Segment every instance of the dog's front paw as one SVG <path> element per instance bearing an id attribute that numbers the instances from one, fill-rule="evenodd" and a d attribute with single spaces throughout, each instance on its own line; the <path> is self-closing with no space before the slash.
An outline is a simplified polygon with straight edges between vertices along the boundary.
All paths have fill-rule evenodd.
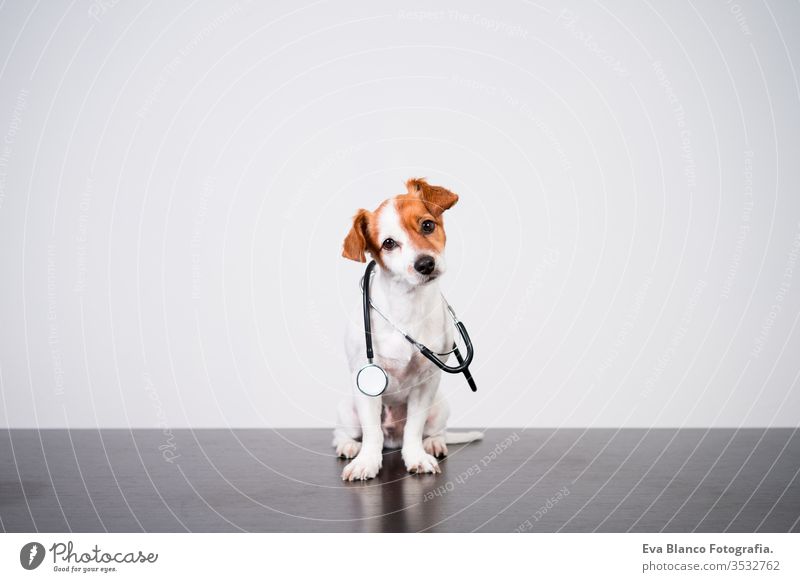
<path id="1" fill-rule="evenodd" d="M 365 455 L 362 451 L 359 455 L 344 467 L 342 474 L 342 481 L 366 480 L 374 478 L 380 470 L 382 463 L 382 457 L 380 453 L 376 456 L 372 455 Z"/>
<path id="2" fill-rule="evenodd" d="M 347 459 L 351 459 L 357 456 L 361 448 L 361 443 L 354 440 L 347 440 L 336 444 L 336 453 L 338 457 L 342 457 Z"/>
<path id="3" fill-rule="evenodd" d="M 443 436 L 431 436 L 423 439 L 423 447 L 426 452 L 435 457 L 444 457 L 449 453 Z"/>
<path id="4" fill-rule="evenodd" d="M 410 473 L 441 473 L 441 470 L 435 457 L 421 449 L 420 450 L 411 452 L 403 452 L 403 459 L 407 468 Z"/>

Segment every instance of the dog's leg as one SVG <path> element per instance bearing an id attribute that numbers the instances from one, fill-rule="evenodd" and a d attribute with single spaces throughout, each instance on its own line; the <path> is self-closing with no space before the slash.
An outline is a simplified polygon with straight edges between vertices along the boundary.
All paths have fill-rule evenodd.
<path id="1" fill-rule="evenodd" d="M 362 431 L 362 437 L 361 450 L 357 455 L 344 469 L 342 473 L 342 479 L 347 481 L 371 479 L 375 477 L 381 468 L 382 462 L 383 434 L 381 427 L 381 419 L 382 401 L 381 397 L 370 397 L 358 392 L 355 396 L 355 404 Z"/>
<path id="2" fill-rule="evenodd" d="M 361 448 L 361 443 L 357 440 L 362 436 L 361 427 L 352 398 L 350 398 L 341 402 L 338 408 L 338 418 L 337 425 L 334 431 L 333 445 L 336 449 L 336 455 L 340 457 L 350 459 L 356 456 Z"/>
<path id="3" fill-rule="evenodd" d="M 448 452 L 445 435 L 447 420 L 449 416 L 449 405 L 442 395 L 437 390 L 437 395 L 428 415 L 423 433 L 424 438 L 423 443 L 424 450 L 435 457 L 442 457 L 446 456 Z"/>
<path id="4" fill-rule="evenodd" d="M 438 373 L 434 377 L 417 388 L 411 390 L 407 406 L 407 419 L 403 437 L 402 456 L 408 471 L 414 473 L 437 473 L 441 472 L 435 457 L 425 451 L 423 445 L 423 432 L 434 401 L 440 378 Z"/>

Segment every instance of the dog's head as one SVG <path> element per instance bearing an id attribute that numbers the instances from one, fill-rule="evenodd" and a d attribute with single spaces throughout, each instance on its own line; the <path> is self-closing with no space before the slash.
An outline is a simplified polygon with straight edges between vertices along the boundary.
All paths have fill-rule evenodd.
<path id="1" fill-rule="evenodd" d="M 413 286 L 425 284 L 439 277 L 445 270 L 444 252 L 446 237 L 442 218 L 443 212 L 453 206 L 458 200 L 458 195 L 442 187 L 429 185 L 424 179 L 411 179 L 406 184 L 408 192 L 386 200 L 373 213 L 362 208 L 355 214 L 352 227 L 344 241 L 342 257 L 365 263 L 368 252 L 385 271 Z"/>

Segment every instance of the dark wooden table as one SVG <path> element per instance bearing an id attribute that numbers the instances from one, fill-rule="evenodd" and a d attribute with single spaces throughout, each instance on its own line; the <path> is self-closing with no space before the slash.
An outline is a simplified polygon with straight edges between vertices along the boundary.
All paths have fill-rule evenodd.
<path id="1" fill-rule="evenodd" d="M 345 461 L 334 458 L 328 430 L 204 430 L 164 432 L 157 430 L 13 430 L 0 432 L 0 525 L 4 531 L 81 532 L 270 531 L 285 532 L 548 531 L 786 532 L 800 529 L 800 437 L 794 429 L 687 429 L 683 430 L 605 429 L 494 429 L 479 443 L 452 447 L 439 475 L 407 475 L 398 451 L 386 451 L 380 478 L 366 483 L 342 483 L 339 476 Z"/>

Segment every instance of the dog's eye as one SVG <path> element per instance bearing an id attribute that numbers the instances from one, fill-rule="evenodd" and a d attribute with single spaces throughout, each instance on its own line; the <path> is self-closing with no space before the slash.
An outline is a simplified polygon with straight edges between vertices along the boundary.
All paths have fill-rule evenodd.
<path id="1" fill-rule="evenodd" d="M 431 220 L 424 220 L 421 225 L 421 229 L 424 234 L 431 234 L 435 229 L 435 223 Z"/>
<path id="2" fill-rule="evenodd" d="M 383 243 L 382 245 L 383 249 L 389 251 L 393 249 L 398 246 L 398 244 L 395 240 L 391 238 L 387 238 Z"/>

